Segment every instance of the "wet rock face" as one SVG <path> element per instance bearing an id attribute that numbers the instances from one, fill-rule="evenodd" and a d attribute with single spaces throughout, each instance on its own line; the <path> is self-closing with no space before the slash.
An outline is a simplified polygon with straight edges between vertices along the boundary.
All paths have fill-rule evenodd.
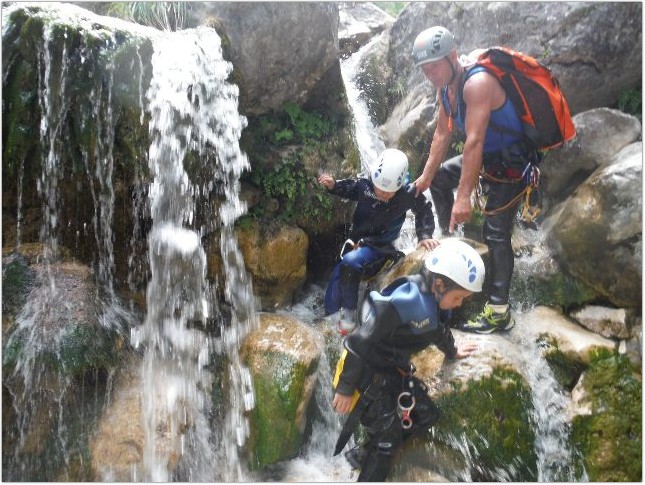
<path id="1" fill-rule="evenodd" d="M 248 115 L 256 115 L 280 109 L 286 102 L 304 103 L 308 101 L 312 89 L 338 62 L 338 6 L 331 3 L 228 2 L 195 2 L 189 14 L 195 23 L 201 23 L 210 16 L 220 19 L 227 36 L 230 40 L 230 59 L 239 71 L 241 94 L 241 112 Z M 338 91 L 342 90 L 342 80 L 338 76 L 335 81 Z"/>
<path id="2" fill-rule="evenodd" d="M 317 368 L 320 352 L 311 330 L 305 325 L 290 316 L 265 313 L 260 315 L 260 328 L 247 336 L 242 348 L 242 355 L 252 374 L 256 404 L 250 418 L 251 428 L 249 443 L 252 467 L 261 469 L 268 465 L 295 456 L 302 442 L 306 421 L 306 411 L 317 380 Z"/>
<path id="3" fill-rule="evenodd" d="M 641 144 L 637 143 L 635 149 L 628 147 L 617 154 L 609 166 L 599 169 L 581 185 L 572 196 L 557 207 L 544 225 L 548 244 L 556 257 L 570 273 L 595 289 L 601 296 L 617 306 L 640 308 L 642 295 L 641 281 L 642 273 L 642 201 L 640 196 L 642 180 L 642 163 Z"/>

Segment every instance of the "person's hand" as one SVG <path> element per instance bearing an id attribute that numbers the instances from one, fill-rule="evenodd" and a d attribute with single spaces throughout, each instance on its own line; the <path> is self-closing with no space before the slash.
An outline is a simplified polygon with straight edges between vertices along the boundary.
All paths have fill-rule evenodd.
<path id="1" fill-rule="evenodd" d="M 477 344 L 473 343 L 465 343 L 457 346 L 457 352 L 455 356 L 456 359 L 461 359 L 469 356 L 473 354 L 478 348 Z"/>
<path id="2" fill-rule="evenodd" d="M 423 192 L 430 187 L 431 183 L 431 179 L 430 179 L 429 175 L 422 174 L 422 175 L 417 178 L 413 183 L 414 184 L 416 188 L 416 192 L 415 196 L 417 196 Z"/>
<path id="3" fill-rule="evenodd" d="M 352 396 L 347 396 L 337 393 L 335 393 L 332 403 L 333 409 L 340 414 L 345 414 L 350 413 L 352 400 Z"/>
<path id="4" fill-rule="evenodd" d="M 439 246 L 440 242 L 439 240 L 433 239 L 425 239 L 418 242 L 417 249 L 424 248 L 427 250 L 432 250 Z"/>
<path id="5" fill-rule="evenodd" d="M 333 177 L 326 173 L 324 173 L 319 176 L 318 181 L 318 182 L 324 186 L 329 190 L 333 189 L 335 185 L 335 181 Z"/>
<path id="6" fill-rule="evenodd" d="M 472 206 L 470 198 L 463 198 L 459 199 L 456 199 L 453 205 L 449 227 L 449 233 L 453 233 L 456 225 L 461 224 L 470 220 L 472 212 Z"/>

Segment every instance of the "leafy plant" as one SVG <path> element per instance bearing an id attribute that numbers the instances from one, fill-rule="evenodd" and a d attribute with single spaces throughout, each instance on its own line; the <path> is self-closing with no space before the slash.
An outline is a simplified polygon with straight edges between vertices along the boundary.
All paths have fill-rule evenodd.
<path id="1" fill-rule="evenodd" d="M 154 27 L 162 30 L 175 31 L 180 30 L 184 28 L 187 7 L 185 2 L 154 2 L 137 1 L 133 2 L 115 2 L 111 3 L 106 14 L 144 25 Z"/>
<path id="2" fill-rule="evenodd" d="M 311 113 L 305 112 L 299 105 L 292 103 L 285 104 L 285 111 L 288 115 L 292 126 L 298 138 L 303 141 L 311 138 L 320 140 L 330 134 L 332 129 L 332 124 L 321 116 L 315 113 Z"/>
<path id="3" fill-rule="evenodd" d="M 642 90 L 629 89 L 622 92 L 619 97 L 617 104 L 618 109 L 634 116 L 638 118 L 639 120 L 642 119 Z"/>
<path id="4" fill-rule="evenodd" d="M 289 220 L 301 215 L 309 217 L 331 217 L 331 201 L 329 197 L 325 197 L 320 186 L 307 176 L 304 166 L 298 161 L 294 159 L 285 159 L 281 162 L 266 170 L 257 170 L 252 173 L 252 182 L 262 188 L 266 196 L 275 198 L 279 200 L 281 209 L 277 219 Z M 264 208 L 256 208 L 251 213 L 258 218 L 264 215 Z"/>

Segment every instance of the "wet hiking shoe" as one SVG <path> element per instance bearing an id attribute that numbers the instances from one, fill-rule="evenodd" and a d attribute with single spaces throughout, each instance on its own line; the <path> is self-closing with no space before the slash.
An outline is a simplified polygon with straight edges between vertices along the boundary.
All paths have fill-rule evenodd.
<path id="1" fill-rule="evenodd" d="M 515 320 L 511 317 L 510 308 L 504 313 L 495 313 L 488 303 L 484 307 L 483 311 L 473 319 L 460 326 L 460 330 L 469 332 L 473 332 L 483 334 L 489 334 L 498 331 L 509 331 L 515 324 Z"/>

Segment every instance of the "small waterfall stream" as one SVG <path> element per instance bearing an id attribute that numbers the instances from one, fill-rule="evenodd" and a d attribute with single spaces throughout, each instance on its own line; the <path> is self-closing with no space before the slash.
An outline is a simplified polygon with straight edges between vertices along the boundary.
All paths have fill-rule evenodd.
<path id="1" fill-rule="evenodd" d="M 131 479 L 139 481 L 248 481 L 251 476 L 238 453 L 248 437 L 249 427 L 245 413 L 255 406 L 251 378 L 237 352 L 244 336 L 257 326 L 253 288 L 234 234 L 234 221 L 247 210 L 240 198 L 239 177 L 250 166 L 238 142 L 247 120 L 238 113 L 238 87 L 227 81 L 233 65 L 223 59 L 220 39 L 213 29 L 205 28 L 166 33 L 109 18 L 98 17 L 70 4 L 34 4 L 32 14 L 47 17 L 37 60 L 42 169 L 37 186 L 43 213 L 40 237 L 44 250 L 44 280 L 32 293 L 16 319 L 16 328 L 5 348 L 19 349 L 12 377 L 11 404 L 16 421 L 17 444 L 14 451 L 3 454 L 4 480 L 62 480 L 73 465 L 69 456 L 87 456 L 87 442 L 98 417 L 110 402 L 112 377 L 107 375 L 108 389 L 88 389 L 76 396 L 70 389 L 71 379 L 36 360 L 45 348 L 60 352 L 67 330 L 51 326 L 51 322 L 67 322 L 69 288 L 78 284 L 59 271 L 61 223 L 74 216 L 62 213 L 59 190 L 69 117 L 77 115 L 78 128 L 87 131 L 93 143 L 80 147 L 81 170 L 86 174 L 94 214 L 76 238 L 93 237 L 96 245 L 94 276 L 88 274 L 87 302 L 77 303 L 96 309 L 102 326 L 120 332 L 131 327 L 131 344 L 143 350 L 142 422 L 144 431 L 143 470 L 132 468 Z M 150 144 L 147 159 L 152 183 L 145 188 L 145 169 L 134 168 L 133 210 L 135 222 L 129 246 L 142 252 L 136 235 L 147 230 L 142 224 L 148 214 L 153 223 L 147 238 L 150 275 L 146 292 L 147 310 L 144 323 L 137 328 L 134 313 L 125 310 L 115 292 L 114 227 L 115 223 L 115 126 L 116 68 L 110 59 L 117 44 L 111 26 L 150 41 L 154 47 L 150 87 L 144 83 L 143 60 L 137 43 L 132 64 L 134 103 L 139 103 L 141 125 L 149 114 Z M 72 52 L 83 62 L 98 41 L 106 51 L 104 70 L 87 92 L 68 94 L 70 55 L 65 40 L 61 51 L 52 48 L 56 20 L 78 27 L 91 41 Z M 230 309 L 230 321 L 221 320 L 215 289 L 206 280 L 206 255 L 201 238 L 219 230 L 223 270 L 222 290 Z M 226 361 L 228 378 L 221 424 L 213 410 L 213 377 L 208 369 L 216 352 Z M 21 243 L 23 164 L 17 167 L 19 182 L 16 242 Z M 132 291 L 136 286 L 134 273 L 141 270 L 141 263 L 129 256 L 127 282 Z M 38 452 L 39 443 L 51 427 L 58 440 L 44 453 Z M 184 167 L 196 158 L 204 166 L 192 181 Z M 3 17 L 23 7 L 17 4 L 3 7 Z M 82 266 L 66 266 L 64 271 L 85 271 Z M 5 22 L 3 36 L 11 29 Z M 206 220 L 200 228 L 196 220 Z M 65 472 L 58 472 L 62 461 Z"/>

